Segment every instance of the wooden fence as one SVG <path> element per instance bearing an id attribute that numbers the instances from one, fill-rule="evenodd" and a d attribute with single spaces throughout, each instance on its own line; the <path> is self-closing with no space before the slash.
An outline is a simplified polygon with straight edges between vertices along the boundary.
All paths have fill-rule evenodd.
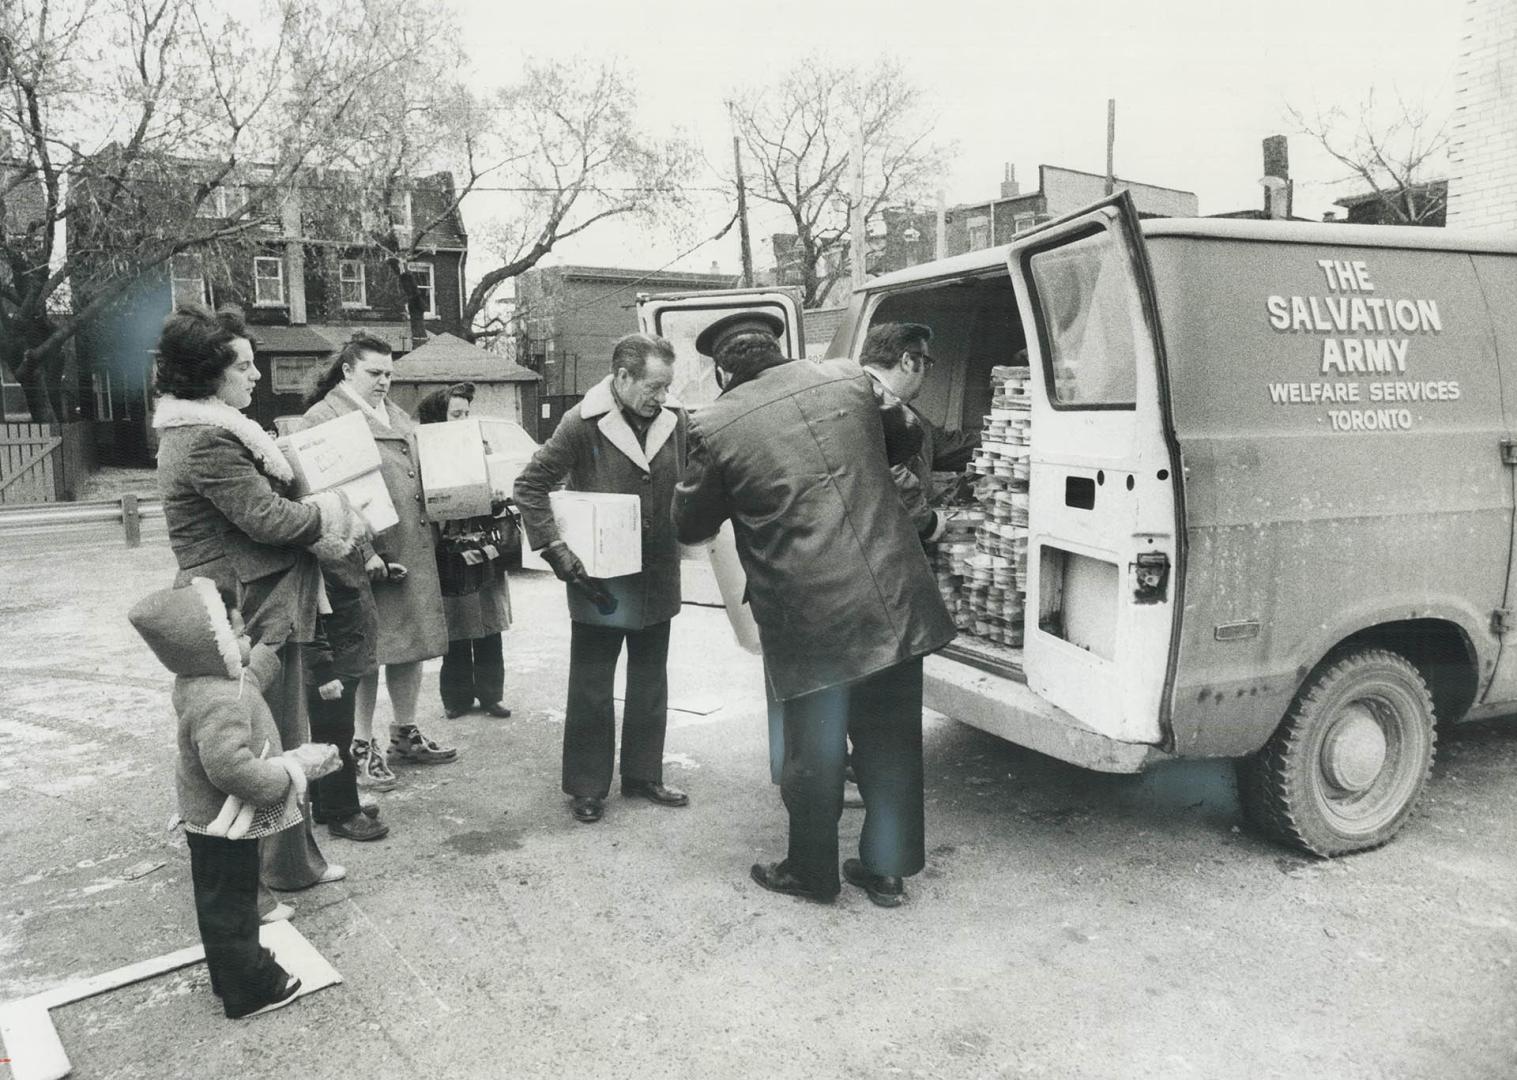
<path id="1" fill-rule="evenodd" d="M 93 450 L 90 425 L 84 422 L 61 425 L 0 423 L 0 505 L 68 501 L 74 498 L 78 486 L 89 474 Z"/>

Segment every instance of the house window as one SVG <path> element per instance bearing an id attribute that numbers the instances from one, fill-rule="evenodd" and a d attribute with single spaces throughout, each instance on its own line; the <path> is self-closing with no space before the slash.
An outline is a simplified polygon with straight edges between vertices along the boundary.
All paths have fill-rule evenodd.
<path id="1" fill-rule="evenodd" d="M 171 263 L 171 279 L 172 303 L 176 307 L 182 304 L 198 304 L 210 307 L 210 292 L 209 285 L 201 270 L 199 261 L 194 255 L 180 254 L 173 256 Z"/>
<path id="2" fill-rule="evenodd" d="M 204 218 L 227 218 L 227 190 L 220 185 L 211 190 L 196 208 L 196 216 Z"/>
<path id="3" fill-rule="evenodd" d="M 275 356 L 270 359 L 271 387 L 274 394 L 306 394 L 314 385 L 322 362 L 320 358 L 285 356 Z"/>
<path id="4" fill-rule="evenodd" d="M 407 263 L 407 269 L 412 275 L 413 281 L 421 297 L 424 315 L 429 318 L 435 318 L 437 314 L 434 283 L 434 269 L 432 263 L 420 262 Z"/>
<path id="5" fill-rule="evenodd" d="M 1033 227 L 1037 221 L 1037 217 L 1035 213 L 1025 213 L 1015 215 L 1013 221 L 1013 232 L 1020 233 Z"/>
<path id="6" fill-rule="evenodd" d="M 341 300 L 343 308 L 367 308 L 365 266 L 362 260 L 347 259 L 341 261 L 340 272 Z"/>
<path id="7" fill-rule="evenodd" d="M 392 193 L 390 207 L 392 225 L 397 229 L 409 230 L 413 227 L 412 208 L 412 196 L 410 191 L 398 191 Z"/>
<path id="8" fill-rule="evenodd" d="M 261 306 L 285 304 L 284 269 L 282 259 L 277 257 L 255 257 L 254 266 L 255 304 Z"/>
<path id="9" fill-rule="evenodd" d="M 989 219 L 983 215 L 969 218 L 967 223 L 969 247 L 970 251 L 983 249 L 989 246 Z"/>

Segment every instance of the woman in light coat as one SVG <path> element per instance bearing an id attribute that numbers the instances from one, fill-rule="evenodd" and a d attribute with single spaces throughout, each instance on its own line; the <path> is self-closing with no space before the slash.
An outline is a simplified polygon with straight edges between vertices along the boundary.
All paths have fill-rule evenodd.
<path id="1" fill-rule="evenodd" d="M 211 579 L 222 593 L 236 598 L 250 637 L 279 651 L 283 670 L 268 699 L 285 746 L 309 741 L 298 645 L 314 640 L 320 580 L 318 558 L 341 558 L 364 528 L 358 515 L 335 492 L 300 503 L 286 497 L 294 472 L 270 436 L 244 415 L 260 375 L 253 361 L 253 347 L 240 313 L 230 309 L 215 313 L 185 305 L 167 318 L 157 348 L 154 426 L 160 433 L 157 476 L 171 545 L 180 569 L 176 585 L 198 576 Z M 291 890 L 343 878 L 345 870 L 323 858 L 307 824 L 275 834 L 262 843 L 262 877 L 272 887 Z M 264 894 L 259 907 L 266 916 L 274 907 L 273 898 Z"/>
<path id="2" fill-rule="evenodd" d="M 458 752 L 425 736 L 415 722 L 424 660 L 444 656 L 449 646 L 436 567 L 432 527 L 424 517 L 413 420 L 386 397 L 394 370 L 389 344 L 359 331 L 339 350 L 309 397 L 304 422 L 313 426 L 356 411 L 364 415 L 379 451 L 382 477 L 400 522 L 378 534 L 363 552 L 373 587 L 379 626 L 377 661 L 383 668 L 393 711 L 389 753 L 416 764 L 437 764 L 455 761 Z M 359 681 L 355 711 L 355 735 L 352 751 L 361 784 L 381 791 L 397 783 L 384 751 L 372 735 L 379 676 L 377 669 Z"/>

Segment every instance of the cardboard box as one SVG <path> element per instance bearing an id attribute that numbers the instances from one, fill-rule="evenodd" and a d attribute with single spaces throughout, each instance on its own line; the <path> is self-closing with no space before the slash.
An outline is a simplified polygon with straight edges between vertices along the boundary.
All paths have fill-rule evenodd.
<path id="1" fill-rule="evenodd" d="M 516 478 L 540 447 L 521 426 L 512 421 L 479 417 L 478 422 L 485 445 L 487 470 L 492 490 L 497 498 L 511 498 Z"/>
<path id="2" fill-rule="evenodd" d="M 277 443 L 295 473 L 291 494 L 303 500 L 313 494 L 334 490 L 342 490 L 365 517 L 372 531 L 377 533 L 398 523 L 398 516 L 381 474 L 379 451 L 364 417 L 356 412 L 280 437 Z"/>
<path id="3" fill-rule="evenodd" d="M 416 436 L 425 511 L 430 519 L 437 521 L 487 516 L 491 513 L 492 491 L 479 424 L 474 419 L 419 425 Z"/>
<path id="4" fill-rule="evenodd" d="M 589 577 L 612 578 L 638 573 L 642 568 L 641 533 L 641 501 L 637 495 L 570 491 L 560 491 L 550 493 L 551 507 L 561 538 L 582 562 Z M 529 550 L 524 544 L 522 566 L 529 569 L 550 569 L 539 553 Z"/>
<path id="5" fill-rule="evenodd" d="M 295 473 L 293 492 L 297 497 L 329 490 L 380 468 L 380 455 L 365 418 L 359 412 L 353 412 L 280 438 L 276 441 Z"/>
<path id="6" fill-rule="evenodd" d="M 340 485 L 336 488 L 346 494 L 354 506 L 363 514 L 371 529 L 376 534 L 399 523 L 399 518 L 380 471 L 375 470 Z"/>

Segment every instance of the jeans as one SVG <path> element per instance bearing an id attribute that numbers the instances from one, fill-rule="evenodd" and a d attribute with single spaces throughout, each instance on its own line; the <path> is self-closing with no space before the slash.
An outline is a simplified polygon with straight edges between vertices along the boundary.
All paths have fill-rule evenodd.
<path id="1" fill-rule="evenodd" d="M 814 891 L 830 896 L 840 890 L 837 829 L 843 806 L 844 773 L 850 757 L 866 808 L 858 852 L 865 867 L 876 874 L 905 877 L 919 872 L 925 864 L 921 706 L 922 664 L 920 658 L 897 664 L 856 681 L 784 701 L 784 756 L 781 774 L 782 798 L 789 814 L 788 869 Z"/>

